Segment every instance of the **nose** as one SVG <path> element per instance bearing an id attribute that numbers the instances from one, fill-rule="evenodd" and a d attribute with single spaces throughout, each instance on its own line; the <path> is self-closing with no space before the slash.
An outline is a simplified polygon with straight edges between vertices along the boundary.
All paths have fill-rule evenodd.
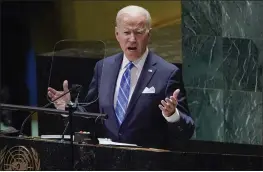
<path id="1" fill-rule="evenodd" d="M 136 42 L 136 38 L 134 33 L 131 33 L 129 39 L 130 42 Z"/>

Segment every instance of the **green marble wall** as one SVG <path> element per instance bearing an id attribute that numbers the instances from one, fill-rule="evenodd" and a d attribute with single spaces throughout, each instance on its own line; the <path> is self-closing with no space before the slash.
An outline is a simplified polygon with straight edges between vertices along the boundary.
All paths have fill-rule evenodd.
<path id="1" fill-rule="evenodd" d="M 188 92 L 188 101 L 192 115 L 196 123 L 196 131 L 193 139 L 252 144 L 262 144 L 263 137 L 262 100 L 262 90 L 263 78 L 262 73 L 263 53 L 263 2 L 257 1 L 200 1 L 191 0 L 187 1 L 182 1 L 182 34 L 183 75 L 186 88 Z"/>

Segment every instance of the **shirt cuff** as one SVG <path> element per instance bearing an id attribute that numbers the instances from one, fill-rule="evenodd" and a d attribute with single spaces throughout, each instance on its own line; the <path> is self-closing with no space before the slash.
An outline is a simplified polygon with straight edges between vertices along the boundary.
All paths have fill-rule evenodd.
<path id="1" fill-rule="evenodd" d="M 166 116 L 162 113 L 162 114 L 167 121 L 171 123 L 173 123 L 179 121 L 180 117 L 178 109 L 176 107 L 175 111 L 176 112 L 172 115 L 168 117 Z"/>

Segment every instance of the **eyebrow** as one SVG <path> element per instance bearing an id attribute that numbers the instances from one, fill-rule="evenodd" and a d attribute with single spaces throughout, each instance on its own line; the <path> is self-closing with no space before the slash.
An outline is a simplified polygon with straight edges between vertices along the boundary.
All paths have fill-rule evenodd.
<path id="1" fill-rule="evenodd" d="M 148 29 L 145 28 L 132 30 L 125 28 L 121 31 L 127 32 L 125 31 L 138 31 L 136 32 L 140 31 L 138 32 L 142 31 L 146 31 Z"/>

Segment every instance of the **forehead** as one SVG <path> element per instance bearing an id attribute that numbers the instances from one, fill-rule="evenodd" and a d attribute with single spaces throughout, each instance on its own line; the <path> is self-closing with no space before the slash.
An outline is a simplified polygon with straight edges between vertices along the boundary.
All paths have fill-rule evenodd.
<path id="1" fill-rule="evenodd" d="M 147 19 L 146 21 L 146 16 L 145 16 L 141 14 L 132 14 L 134 15 L 124 13 L 124 14 L 121 15 L 120 18 L 119 26 L 122 27 L 126 27 L 124 28 L 130 27 L 134 27 L 138 28 L 145 27 L 147 22 L 146 23 Z"/>

